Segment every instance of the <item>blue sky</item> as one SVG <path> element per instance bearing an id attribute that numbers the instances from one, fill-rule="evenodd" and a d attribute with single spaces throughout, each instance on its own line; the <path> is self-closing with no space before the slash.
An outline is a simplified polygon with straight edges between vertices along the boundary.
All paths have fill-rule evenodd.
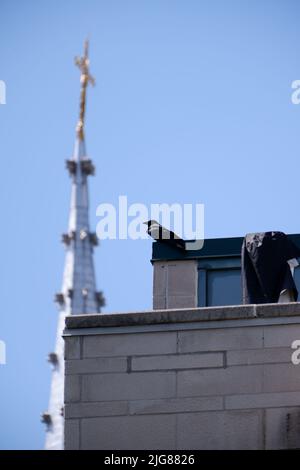
<path id="1" fill-rule="evenodd" d="M 205 237 L 242 236 L 247 232 L 277 230 L 293 233 L 299 232 L 298 208 L 299 200 L 298 179 L 299 159 L 300 107 L 291 103 L 291 82 L 300 78 L 300 4 L 295 0 L 26 0 L 0 0 L 0 77 L 7 85 L 7 105 L 0 105 L 1 205 L 1 294 L 0 337 L 7 345 L 7 365 L 0 368 L 0 449 L 38 449 L 43 447 L 45 431 L 38 416 L 47 408 L 51 374 L 45 357 L 54 347 L 57 313 L 53 298 L 55 292 L 60 290 L 65 253 L 59 237 L 67 229 L 70 183 L 63 161 L 72 155 L 79 100 L 79 74 L 73 63 L 74 55 L 81 54 L 84 37 L 90 37 L 91 70 L 97 81 L 97 86 L 88 92 L 86 136 L 88 153 L 97 167 L 96 177 L 90 180 L 91 226 L 94 230 L 97 224 L 96 207 L 102 202 L 116 203 L 119 195 L 127 195 L 129 203 L 205 203 Z M 107 300 L 105 311 L 127 311 L 151 308 L 152 273 L 150 240 L 132 241 L 102 241 L 95 255 L 98 288 L 103 289 Z"/>

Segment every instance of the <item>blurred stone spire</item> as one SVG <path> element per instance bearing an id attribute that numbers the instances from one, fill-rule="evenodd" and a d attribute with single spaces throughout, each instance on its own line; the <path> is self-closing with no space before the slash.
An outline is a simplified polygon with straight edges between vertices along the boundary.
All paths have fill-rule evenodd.
<path id="1" fill-rule="evenodd" d="M 80 80 L 81 85 L 79 118 L 76 130 L 76 137 L 73 157 L 65 162 L 71 179 L 71 197 L 68 232 L 61 236 L 66 250 L 64 271 L 61 291 L 54 296 L 59 308 L 59 315 L 55 350 L 49 354 L 48 359 L 52 366 L 52 378 L 49 408 L 42 416 L 42 420 L 46 425 L 46 441 L 45 448 L 49 450 L 58 450 L 64 448 L 63 410 L 64 398 L 64 342 L 62 337 L 66 315 L 70 315 L 94 313 L 100 313 L 101 308 L 104 304 L 102 293 L 96 291 L 95 273 L 93 259 L 93 250 L 98 241 L 95 234 L 90 232 L 89 221 L 88 176 L 93 175 L 95 170 L 93 163 L 87 156 L 85 147 L 84 130 L 86 102 L 86 91 L 89 83 L 94 84 L 94 80 L 89 73 L 88 44 L 86 40 L 83 57 L 76 58 L 75 62 L 81 71 Z"/>

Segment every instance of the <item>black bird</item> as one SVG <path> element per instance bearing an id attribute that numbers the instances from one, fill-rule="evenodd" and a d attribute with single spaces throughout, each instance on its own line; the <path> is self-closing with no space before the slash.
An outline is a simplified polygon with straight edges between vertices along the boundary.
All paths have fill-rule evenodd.
<path id="1" fill-rule="evenodd" d="M 167 229 L 161 225 L 155 220 L 151 220 L 144 222 L 148 227 L 147 232 L 153 239 L 158 240 L 181 250 L 185 250 L 185 241 L 172 231 Z"/>

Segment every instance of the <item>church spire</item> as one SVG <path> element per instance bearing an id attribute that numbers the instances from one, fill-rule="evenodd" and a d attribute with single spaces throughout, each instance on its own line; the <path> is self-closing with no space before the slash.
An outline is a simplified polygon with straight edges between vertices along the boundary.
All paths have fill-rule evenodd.
<path id="1" fill-rule="evenodd" d="M 90 232 L 89 221 L 88 176 L 93 175 L 95 171 L 92 161 L 87 157 L 85 145 L 84 130 L 87 87 L 89 83 L 94 84 L 94 80 L 89 71 L 88 43 L 86 40 L 83 57 L 76 58 L 75 62 L 81 71 L 80 80 L 81 85 L 79 118 L 76 130 L 76 137 L 73 157 L 65 162 L 71 178 L 71 197 L 68 230 L 62 237 L 66 252 L 62 288 L 61 292 L 55 295 L 60 311 L 59 315 L 55 351 L 49 354 L 49 360 L 53 368 L 49 408 L 47 412 L 42 415 L 42 419 L 47 426 L 46 449 L 63 449 L 63 431 L 64 375 L 64 345 L 62 337 L 66 315 L 72 315 L 94 313 L 100 313 L 101 308 L 104 304 L 104 299 L 101 292 L 96 292 L 96 287 L 93 257 L 93 250 L 97 243 L 96 234 Z"/>

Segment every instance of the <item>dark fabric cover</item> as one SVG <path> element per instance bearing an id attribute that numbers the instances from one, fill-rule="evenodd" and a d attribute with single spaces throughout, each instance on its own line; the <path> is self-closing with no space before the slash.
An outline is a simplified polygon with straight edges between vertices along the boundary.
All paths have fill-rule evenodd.
<path id="1" fill-rule="evenodd" d="M 287 289 L 293 290 L 295 301 L 298 299 L 298 292 L 287 261 L 291 259 L 300 257 L 300 250 L 288 238 L 283 232 L 261 232 L 263 233 L 247 234 L 245 237 L 242 246 L 242 278 L 243 304 L 272 303 L 277 303 L 282 290 Z"/>

